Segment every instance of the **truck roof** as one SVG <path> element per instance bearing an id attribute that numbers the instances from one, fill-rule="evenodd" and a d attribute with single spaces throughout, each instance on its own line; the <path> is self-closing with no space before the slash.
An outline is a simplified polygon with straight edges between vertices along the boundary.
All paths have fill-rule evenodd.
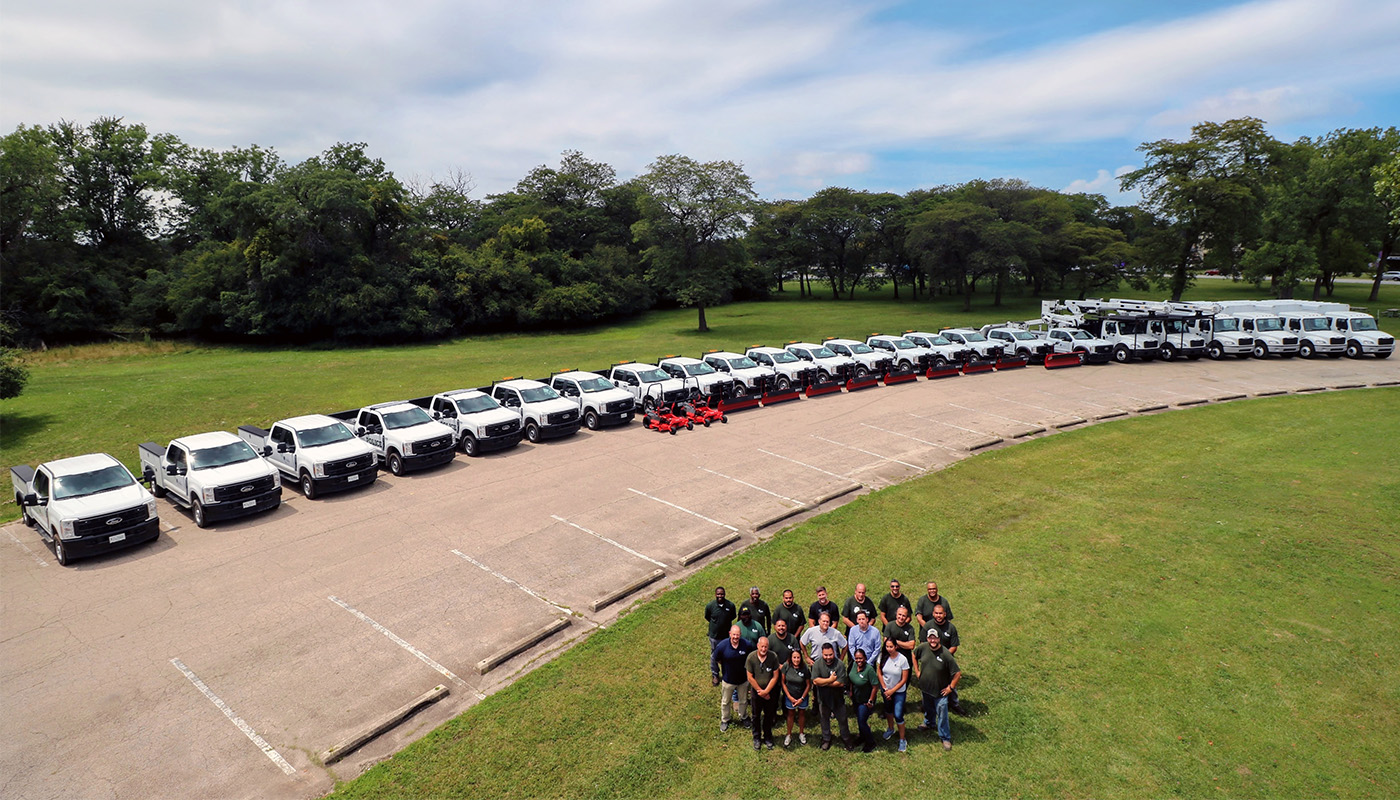
<path id="1" fill-rule="evenodd" d="M 563 371 L 551 377 L 560 377 L 576 379 L 581 379 L 595 378 L 607 380 L 604 376 L 590 371 L 573 370 Z"/>
<path id="2" fill-rule="evenodd" d="M 447 397 L 455 397 L 463 395 L 485 395 L 486 393 L 478 389 L 457 389 L 439 393 L 440 396 Z"/>
<path id="3" fill-rule="evenodd" d="M 228 444 L 242 440 L 234 434 L 224 431 L 217 431 L 176 438 L 171 443 L 178 443 L 189 449 L 194 450 Z"/>
<path id="4" fill-rule="evenodd" d="M 658 364 L 662 363 L 685 364 L 699 364 L 704 363 L 699 359 L 682 356 L 667 356 L 659 359 Z"/>
<path id="5" fill-rule="evenodd" d="M 748 348 L 746 352 L 751 353 L 767 353 L 769 354 L 781 352 L 786 352 L 784 348 L 765 346 L 756 346 Z"/>
<path id="6" fill-rule="evenodd" d="M 278 424 L 282 424 L 295 430 L 301 430 L 324 427 L 342 421 L 323 414 L 311 414 L 280 420 Z"/>
<path id="7" fill-rule="evenodd" d="M 729 359 L 744 358 L 748 357 L 744 354 L 728 351 L 712 351 L 704 354 L 705 357 L 713 356 L 728 360 Z"/>
<path id="8" fill-rule="evenodd" d="M 406 400 L 400 400 L 398 401 L 390 401 L 374 404 L 364 407 L 366 409 L 379 410 L 399 406 L 408 406 L 413 404 Z"/>
<path id="9" fill-rule="evenodd" d="M 817 344 L 806 342 L 798 342 L 794 341 L 787 344 L 786 346 L 793 347 L 815 348 L 814 349 L 825 347 L 825 344 Z"/>
<path id="10" fill-rule="evenodd" d="M 834 337 L 823 340 L 823 345 L 830 344 L 837 344 L 849 346 L 855 344 L 865 344 L 865 342 L 852 339 Z"/>
<path id="11" fill-rule="evenodd" d="M 121 465 L 119 461 L 110 455 L 102 453 L 71 457 L 48 462 L 46 465 L 55 477 L 90 472 L 115 465 Z"/>
<path id="12" fill-rule="evenodd" d="M 493 385 L 497 386 L 515 389 L 524 389 L 546 387 L 544 383 L 530 379 L 518 378 L 514 379 L 499 381 Z"/>

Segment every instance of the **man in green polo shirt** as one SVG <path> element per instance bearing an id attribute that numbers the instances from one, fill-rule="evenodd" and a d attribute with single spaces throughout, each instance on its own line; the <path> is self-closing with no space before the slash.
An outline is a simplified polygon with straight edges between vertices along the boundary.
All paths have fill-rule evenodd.
<path id="1" fill-rule="evenodd" d="M 808 623 L 806 615 L 801 606 L 796 603 L 794 594 L 791 589 L 785 589 L 782 594 L 782 602 L 773 611 L 773 618 L 775 622 L 779 619 L 786 620 L 789 634 L 799 638 Z"/>
<path id="2" fill-rule="evenodd" d="M 706 606 L 704 616 L 708 623 L 709 648 L 712 655 L 719 643 L 728 637 L 729 630 L 737 616 L 737 610 L 732 602 L 727 600 L 724 587 L 720 586 L 715 589 L 715 599 Z M 720 685 L 720 667 L 711 655 L 710 664 L 712 675 L 712 685 Z"/>
<path id="3" fill-rule="evenodd" d="M 931 628 L 928 633 L 927 641 L 916 648 L 914 662 L 915 681 L 922 691 L 925 720 L 918 728 L 924 731 L 934 730 L 935 725 L 944 750 L 952 750 L 951 731 L 948 715 L 949 696 L 955 691 L 961 676 L 960 670 L 952 656 L 943 649 L 937 630 Z"/>
<path id="4" fill-rule="evenodd" d="M 768 637 L 762 636 L 757 641 L 757 649 L 747 656 L 745 665 L 749 686 L 752 692 L 753 734 L 753 748 L 758 751 L 765 744 L 770 750 L 774 748 L 772 729 L 781 691 L 778 687 L 780 662 L 771 650 Z"/>
<path id="5" fill-rule="evenodd" d="M 914 649 L 918 643 L 915 630 L 910 622 L 909 613 L 905 607 L 898 607 L 894 614 L 894 621 L 886 625 L 883 631 L 885 637 L 894 640 L 902 653 L 912 662 Z"/>
<path id="6" fill-rule="evenodd" d="M 779 618 L 774 621 L 774 631 L 769 636 L 770 648 L 778 659 L 780 664 L 787 664 L 791 652 L 799 646 L 797 638 L 788 632 L 788 625 L 786 619 Z"/>
<path id="7" fill-rule="evenodd" d="M 812 666 L 812 679 L 817 697 L 822 734 L 821 750 L 830 750 L 832 735 L 830 721 L 833 716 L 838 720 L 842 742 L 847 752 L 855 749 L 849 732 L 846 692 L 848 677 L 845 662 L 837 658 L 834 646 L 828 643 L 821 646 L 821 656 L 815 660 Z"/>
<path id="8" fill-rule="evenodd" d="M 882 598 L 879 604 L 880 618 L 882 625 L 888 625 L 890 621 L 895 619 L 897 609 L 902 607 L 908 611 L 909 619 L 913 618 L 913 610 L 912 605 L 908 597 L 902 593 L 901 586 L 898 580 L 891 580 L 889 593 Z"/>

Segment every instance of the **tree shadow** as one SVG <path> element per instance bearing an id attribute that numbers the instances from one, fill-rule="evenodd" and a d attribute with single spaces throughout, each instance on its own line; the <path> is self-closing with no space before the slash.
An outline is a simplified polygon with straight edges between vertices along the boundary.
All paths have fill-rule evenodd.
<path id="1" fill-rule="evenodd" d="M 19 448 L 34 435 L 53 423 L 57 418 L 55 414 L 43 413 L 23 415 L 8 414 L 0 416 L 0 446 L 7 450 L 13 450 Z"/>

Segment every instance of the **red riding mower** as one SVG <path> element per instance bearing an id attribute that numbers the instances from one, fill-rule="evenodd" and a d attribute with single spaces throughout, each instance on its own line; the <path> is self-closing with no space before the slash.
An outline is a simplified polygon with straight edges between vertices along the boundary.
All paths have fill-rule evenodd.
<path id="1" fill-rule="evenodd" d="M 673 435 L 680 429 L 693 430 L 694 424 L 688 416 L 682 413 L 677 413 L 675 406 L 680 404 L 662 404 L 658 403 L 645 413 L 642 419 L 643 426 L 649 429 Z"/>
<path id="2" fill-rule="evenodd" d="M 697 422 L 707 427 L 716 420 L 727 425 L 727 415 L 716 405 L 721 401 L 717 396 L 711 395 L 704 398 L 693 398 L 688 401 L 676 404 L 676 414 L 685 416 L 692 424 Z"/>

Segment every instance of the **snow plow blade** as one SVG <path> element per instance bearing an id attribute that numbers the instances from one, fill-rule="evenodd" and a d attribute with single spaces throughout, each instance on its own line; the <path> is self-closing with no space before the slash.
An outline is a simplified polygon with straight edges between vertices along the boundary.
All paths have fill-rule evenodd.
<path id="1" fill-rule="evenodd" d="M 909 382 L 913 382 L 917 380 L 917 372 L 907 370 L 905 371 L 891 372 L 884 375 L 884 383 L 886 386 Z"/>
<path id="2" fill-rule="evenodd" d="M 995 367 L 997 371 L 1020 368 L 1026 367 L 1028 363 L 1027 359 L 1023 358 L 999 358 L 995 363 Z"/>
<path id="3" fill-rule="evenodd" d="M 726 414 L 735 411 L 759 407 L 760 403 L 760 398 L 755 395 L 747 395 L 737 398 L 728 398 L 720 400 L 717 406 L 718 410 Z"/>
<path id="4" fill-rule="evenodd" d="M 762 396 L 762 404 L 765 407 L 780 403 L 800 399 L 801 393 L 798 389 L 791 389 L 777 391 L 766 393 Z"/>
<path id="5" fill-rule="evenodd" d="M 1081 356 L 1077 353 L 1063 353 L 1059 354 L 1047 354 L 1044 363 L 1045 369 L 1054 369 L 1068 367 L 1076 367 L 1082 364 Z"/>
<path id="6" fill-rule="evenodd" d="M 957 376 L 961 375 L 961 370 L 957 365 L 950 364 L 940 367 L 930 367 L 924 374 L 926 379 L 933 380 L 933 379 Z"/>
<path id="7" fill-rule="evenodd" d="M 880 385 L 878 375 L 871 375 L 860 379 L 850 379 L 845 384 L 846 391 L 855 391 L 875 387 Z"/>
<path id="8" fill-rule="evenodd" d="M 842 389 L 842 384 L 837 382 L 819 383 L 810 384 L 806 389 L 806 397 L 810 398 L 827 394 L 836 393 L 840 393 Z"/>
<path id="9" fill-rule="evenodd" d="M 993 371 L 997 362 L 988 360 L 979 360 L 977 361 L 970 361 L 963 365 L 962 370 L 962 374 L 966 375 Z"/>

